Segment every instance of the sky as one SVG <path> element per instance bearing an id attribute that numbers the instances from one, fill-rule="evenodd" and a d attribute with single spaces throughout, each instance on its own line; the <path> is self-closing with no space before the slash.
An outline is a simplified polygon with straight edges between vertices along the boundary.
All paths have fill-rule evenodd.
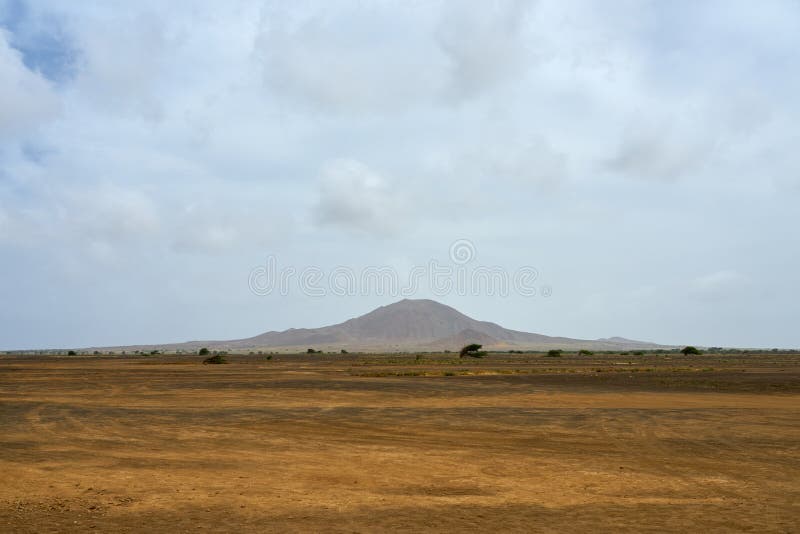
<path id="1" fill-rule="evenodd" d="M 55 348 L 242 338 L 266 331 L 333 324 L 403 298 L 434 298 L 475 318 L 530 332 L 581 338 L 620 336 L 663 343 L 751 347 L 800 347 L 800 149 L 800 4 L 796 1 L 421 1 L 213 2 L 0 0 L 0 349 Z M 426 282 L 403 292 L 358 283 L 344 292 L 332 289 L 334 276 L 389 270 L 405 281 L 416 268 L 433 264 L 459 272 L 536 273 L 528 290 L 489 291 L 488 284 L 443 292 Z M 281 272 L 287 287 L 265 292 L 264 272 Z"/>

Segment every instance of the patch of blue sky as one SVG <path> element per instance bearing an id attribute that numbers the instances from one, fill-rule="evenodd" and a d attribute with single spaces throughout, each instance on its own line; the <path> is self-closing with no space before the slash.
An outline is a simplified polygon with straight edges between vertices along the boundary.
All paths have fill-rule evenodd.
<path id="1" fill-rule="evenodd" d="M 25 0 L 0 0 L 0 27 L 6 30 L 11 46 L 20 52 L 24 63 L 30 70 L 38 72 L 57 85 L 63 84 L 73 79 L 77 72 L 79 52 L 65 26 L 63 18 L 54 13 L 35 12 Z"/>

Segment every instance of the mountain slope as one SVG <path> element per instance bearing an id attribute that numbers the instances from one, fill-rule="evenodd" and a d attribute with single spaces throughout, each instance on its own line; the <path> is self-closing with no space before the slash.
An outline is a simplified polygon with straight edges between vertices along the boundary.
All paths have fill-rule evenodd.
<path id="1" fill-rule="evenodd" d="M 619 349 L 656 348 L 655 344 L 617 338 L 586 340 L 555 337 L 507 329 L 495 323 L 475 320 L 446 305 L 427 299 L 413 300 L 405 299 L 336 325 L 313 329 L 291 329 L 280 332 L 269 332 L 250 338 L 229 342 L 228 346 L 239 348 L 263 347 L 342 346 L 346 348 L 365 348 L 386 350 L 440 348 L 450 344 L 454 350 L 461 341 L 478 342 L 490 348 L 495 347 L 539 349 L 548 348 L 587 348 L 615 350 Z"/>
<path id="2" fill-rule="evenodd" d="M 195 351 L 201 347 L 223 350 L 267 350 L 304 351 L 307 347 L 322 350 L 398 351 L 457 350 L 467 343 L 479 343 L 488 349 L 503 350 L 518 349 L 539 350 L 557 348 L 569 350 L 585 349 L 598 350 L 628 350 L 660 348 L 664 346 L 616 337 L 591 340 L 564 338 L 507 329 L 495 323 L 475 320 L 446 305 L 427 299 L 412 300 L 406 299 L 374 310 L 366 314 L 335 325 L 311 329 L 303 328 L 267 332 L 250 338 L 226 341 L 194 341 L 176 344 L 118 347 L 107 347 L 103 350 L 149 350 L 154 349 Z"/>

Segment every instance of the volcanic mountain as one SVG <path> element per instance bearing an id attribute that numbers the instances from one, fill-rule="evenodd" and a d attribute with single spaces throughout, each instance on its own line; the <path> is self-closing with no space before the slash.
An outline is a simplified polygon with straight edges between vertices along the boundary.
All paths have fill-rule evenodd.
<path id="1" fill-rule="evenodd" d="M 558 348 L 566 349 L 619 350 L 650 349 L 661 347 L 655 344 L 616 337 L 592 340 L 555 337 L 507 329 L 495 323 L 475 320 L 446 305 L 430 300 L 412 300 L 406 299 L 374 310 L 366 314 L 335 325 L 309 329 L 305 328 L 267 332 L 250 338 L 227 341 L 196 341 L 174 345 L 161 345 L 155 348 L 194 350 L 203 346 L 216 349 L 235 350 L 268 349 L 286 351 L 313 348 L 320 350 L 400 351 L 423 350 L 457 350 L 465 344 L 478 343 L 489 349 L 503 350 L 518 349 L 536 350 Z"/>

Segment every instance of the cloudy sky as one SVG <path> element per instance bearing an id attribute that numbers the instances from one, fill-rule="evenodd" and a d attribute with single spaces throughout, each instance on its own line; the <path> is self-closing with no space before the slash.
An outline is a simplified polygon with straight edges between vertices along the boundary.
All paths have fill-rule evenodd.
<path id="1" fill-rule="evenodd" d="M 421 286 L 413 296 L 434 297 L 470 315 L 522 330 L 584 338 L 619 336 L 677 344 L 800 347 L 800 99 L 800 4 L 795 1 L 548 1 L 160 2 L 0 1 L 0 349 L 86 346 L 247 337 L 268 330 L 335 323 L 402 297 L 363 288 L 351 295 L 310 296 L 293 284 L 286 293 L 254 294 L 248 282 L 253 269 L 275 257 L 279 268 L 318 269 L 391 267 L 401 276 L 432 261 L 448 264 L 451 243 L 466 238 L 476 251 L 467 267 L 536 268 L 537 295 L 491 295 L 482 290 L 438 295 Z"/>

